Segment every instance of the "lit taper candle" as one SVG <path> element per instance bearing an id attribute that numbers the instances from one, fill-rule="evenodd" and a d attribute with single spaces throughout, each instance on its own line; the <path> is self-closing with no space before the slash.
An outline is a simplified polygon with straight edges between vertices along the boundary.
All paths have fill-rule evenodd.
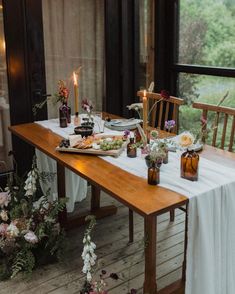
<path id="1" fill-rule="evenodd" d="M 148 119 L 148 100 L 146 94 L 146 90 L 144 90 L 143 95 L 143 128 L 145 135 L 147 135 L 147 131 Z"/>

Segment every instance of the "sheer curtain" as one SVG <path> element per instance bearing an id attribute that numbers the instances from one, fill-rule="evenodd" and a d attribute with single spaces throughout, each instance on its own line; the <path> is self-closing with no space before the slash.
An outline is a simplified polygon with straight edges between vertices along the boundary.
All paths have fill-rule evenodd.
<path id="1" fill-rule="evenodd" d="M 81 99 L 85 97 L 93 101 L 96 110 L 102 110 L 102 100 L 104 93 L 104 0 L 42 0 L 43 10 L 43 17 L 44 37 L 45 55 L 47 92 L 51 94 L 55 93 L 57 89 L 57 82 L 61 79 L 66 80 L 70 90 L 70 97 L 69 104 L 72 108 L 72 112 L 74 112 L 74 98 L 72 72 L 82 66 L 79 83 L 79 99 L 81 104 Z M 58 117 L 58 107 L 48 103 L 48 118 Z"/>
<path id="2" fill-rule="evenodd" d="M 8 171 L 12 169 L 12 159 L 8 156 L 8 152 L 12 149 L 11 140 L 11 136 L 8 130 L 8 126 L 10 125 L 10 113 L 8 97 L 8 89 L 7 76 L 6 63 L 5 42 L 4 31 L 3 16 L 3 12 L 2 1 L 0 1 L 0 174 Z"/>

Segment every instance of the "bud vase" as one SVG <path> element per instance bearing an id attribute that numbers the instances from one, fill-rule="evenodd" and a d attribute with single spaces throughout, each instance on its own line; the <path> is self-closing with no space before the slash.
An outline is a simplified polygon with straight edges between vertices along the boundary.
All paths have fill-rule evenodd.
<path id="1" fill-rule="evenodd" d="M 160 182 L 160 170 L 157 166 L 157 163 L 153 162 L 151 162 L 151 166 L 148 169 L 148 184 L 153 185 L 158 185 Z"/>
<path id="2" fill-rule="evenodd" d="M 181 177 L 192 181 L 197 181 L 198 179 L 198 175 L 199 159 L 199 155 L 193 150 L 188 150 L 182 154 L 181 157 Z"/>
<path id="3" fill-rule="evenodd" d="M 133 158 L 137 157 L 137 148 L 135 144 L 134 138 L 130 138 L 130 141 L 127 146 L 127 157 Z"/>
<path id="4" fill-rule="evenodd" d="M 60 127 L 62 128 L 66 128 L 68 123 L 71 123 L 71 109 L 67 104 L 65 101 L 60 107 L 59 110 L 59 115 Z"/>

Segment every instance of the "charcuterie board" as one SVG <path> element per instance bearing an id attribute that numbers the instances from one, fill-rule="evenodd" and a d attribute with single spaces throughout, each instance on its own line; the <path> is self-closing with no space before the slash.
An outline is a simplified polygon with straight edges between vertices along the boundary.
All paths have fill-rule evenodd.
<path id="1" fill-rule="evenodd" d="M 115 149 L 108 150 L 107 151 L 108 147 L 104 146 L 103 148 L 107 150 L 104 150 L 100 148 L 99 149 L 99 145 L 104 144 L 104 141 L 109 139 L 111 138 L 104 138 L 96 139 L 98 138 L 94 139 L 95 145 L 96 148 L 93 148 L 93 144 L 84 148 L 79 148 L 79 145 L 75 147 L 67 146 L 60 146 L 56 147 L 56 150 L 60 152 L 70 153 L 89 154 L 101 156 L 109 156 L 118 157 L 123 151 L 126 147 L 128 143 L 128 141 L 124 141 L 120 138 L 118 138 L 118 140 L 119 144 L 115 146 Z M 116 139 L 115 135 L 114 137 L 113 135 L 114 140 Z"/>

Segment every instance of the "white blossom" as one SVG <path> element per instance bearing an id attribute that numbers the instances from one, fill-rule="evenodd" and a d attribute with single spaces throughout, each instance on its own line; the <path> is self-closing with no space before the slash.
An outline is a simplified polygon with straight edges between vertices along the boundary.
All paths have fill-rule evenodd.
<path id="1" fill-rule="evenodd" d="M 0 192 L 0 207 L 3 208 L 4 206 L 7 207 L 11 199 L 11 196 L 8 191 L 6 192 Z"/>
<path id="2" fill-rule="evenodd" d="M 33 231 L 31 231 L 27 232 L 24 236 L 24 239 L 28 242 L 34 244 L 38 243 L 38 238 Z"/>
<path id="3" fill-rule="evenodd" d="M 7 230 L 7 234 L 12 238 L 14 238 L 18 236 L 19 234 L 19 229 L 12 223 L 8 226 Z"/>
<path id="4" fill-rule="evenodd" d="M 9 219 L 8 214 L 6 210 L 1 210 L 0 215 L 0 216 L 3 221 L 7 221 Z"/>
<path id="5" fill-rule="evenodd" d="M 87 274 L 87 280 L 89 283 L 92 279 L 91 273 L 88 271 Z"/>
<path id="6" fill-rule="evenodd" d="M 25 195 L 29 197 L 30 196 L 31 196 L 36 192 L 37 188 L 36 184 L 39 176 L 39 172 L 35 165 L 33 164 L 32 170 L 28 173 L 24 188 L 26 192 Z"/>
<path id="7" fill-rule="evenodd" d="M 92 279 L 91 271 L 93 266 L 95 265 L 95 260 L 96 262 L 97 257 L 94 252 L 94 250 L 96 247 L 95 243 L 91 241 L 91 238 L 89 234 L 87 234 L 83 239 L 84 249 L 83 247 L 82 258 L 84 261 L 84 265 L 82 271 L 86 276 L 87 281 L 90 282 Z"/>

